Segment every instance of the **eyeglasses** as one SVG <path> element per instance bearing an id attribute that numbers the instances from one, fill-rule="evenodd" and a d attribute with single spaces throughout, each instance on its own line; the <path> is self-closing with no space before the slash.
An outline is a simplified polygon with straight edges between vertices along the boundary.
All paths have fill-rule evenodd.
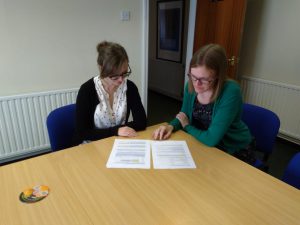
<path id="1" fill-rule="evenodd" d="M 193 82 L 197 82 L 197 81 L 204 85 L 208 85 L 215 81 L 215 79 L 199 78 L 198 78 L 191 74 L 187 74 L 187 75 Z"/>
<path id="2" fill-rule="evenodd" d="M 129 76 L 131 73 L 132 72 L 130 67 L 128 64 L 128 71 L 125 72 L 121 74 L 117 74 L 109 76 L 110 79 L 113 80 L 118 80 L 121 76 L 122 78 L 123 79 Z"/>

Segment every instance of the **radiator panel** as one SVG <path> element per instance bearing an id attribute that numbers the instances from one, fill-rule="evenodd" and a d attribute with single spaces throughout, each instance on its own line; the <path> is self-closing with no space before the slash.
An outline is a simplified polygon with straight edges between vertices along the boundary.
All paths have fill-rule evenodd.
<path id="1" fill-rule="evenodd" d="M 264 80 L 245 76 L 241 78 L 241 83 L 244 99 L 245 102 L 261 106 L 271 110 L 275 112 L 279 116 L 281 123 L 279 134 L 279 136 L 299 144 L 300 142 L 300 118 L 299 114 L 300 108 L 300 86 L 290 85 Z"/>
<path id="2" fill-rule="evenodd" d="M 54 109 L 67 104 L 75 103 L 78 89 L 70 89 L 64 90 L 21 95 L 14 96 L 0 97 L 0 127 L 1 131 L 0 136 L 0 161 L 2 160 L 40 151 L 44 149 L 50 149 L 50 145 L 46 125 L 46 119 L 48 114 Z"/>

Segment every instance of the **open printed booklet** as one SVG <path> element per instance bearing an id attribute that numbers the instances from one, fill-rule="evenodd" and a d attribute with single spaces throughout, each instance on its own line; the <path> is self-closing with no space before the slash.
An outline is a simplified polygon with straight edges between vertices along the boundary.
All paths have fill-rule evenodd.
<path id="1" fill-rule="evenodd" d="M 175 169 L 192 168 L 196 168 L 196 166 L 185 141 L 156 141 L 144 140 L 132 139 L 128 140 L 124 139 L 116 139 L 113 146 L 112 151 L 108 160 L 107 165 L 106 163 L 107 168 L 131 168 L 150 169 L 151 165 L 151 161 L 150 152 L 152 147 L 152 153 L 153 165 L 154 169 Z"/>
<path id="2" fill-rule="evenodd" d="M 116 139 L 113 146 L 109 159 L 106 165 L 109 168 L 135 168 L 150 169 L 150 141 L 146 140 L 137 140 L 129 139 L 131 140 L 120 139 Z"/>

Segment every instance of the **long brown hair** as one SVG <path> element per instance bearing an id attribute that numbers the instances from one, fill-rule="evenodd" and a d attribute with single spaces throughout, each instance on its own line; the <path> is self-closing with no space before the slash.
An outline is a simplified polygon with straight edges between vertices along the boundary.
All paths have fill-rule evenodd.
<path id="1" fill-rule="evenodd" d="M 111 42 L 103 41 L 98 44 L 97 47 L 98 56 L 97 61 L 98 64 L 100 69 L 100 78 L 104 78 L 116 73 L 116 71 L 120 70 L 122 67 L 124 63 L 129 62 L 128 56 L 126 51 L 123 46 L 119 44 Z"/>
<path id="2" fill-rule="evenodd" d="M 213 94 L 210 101 L 214 101 L 219 95 L 227 78 L 226 70 L 227 68 L 227 59 L 225 49 L 221 46 L 217 44 L 209 44 L 204 46 L 195 52 L 190 62 L 189 72 L 190 72 L 192 67 L 193 68 L 200 66 L 204 66 L 208 69 L 214 70 L 215 74 L 215 80 L 212 85 L 213 85 Z M 191 79 L 189 79 L 188 88 L 189 88 L 189 92 L 193 92 L 194 88 Z"/>

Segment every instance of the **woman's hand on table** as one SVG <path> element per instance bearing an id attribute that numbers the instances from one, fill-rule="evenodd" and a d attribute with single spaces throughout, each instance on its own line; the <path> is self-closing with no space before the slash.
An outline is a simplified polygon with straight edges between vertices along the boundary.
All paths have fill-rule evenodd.
<path id="1" fill-rule="evenodd" d="M 129 137 L 133 137 L 137 136 L 137 132 L 132 128 L 127 126 L 123 126 L 125 127 L 120 127 L 118 130 L 118 136 Z"/>
<path id="2" fill-rule="evenodd" d="M 156 140 L 163 140 L 168 139 L 171 135 L 172 132 L 174 128 L 172 125 L 163 125 L 161 126 L 154 131 L 152 135 L 152 138 Z"/>

